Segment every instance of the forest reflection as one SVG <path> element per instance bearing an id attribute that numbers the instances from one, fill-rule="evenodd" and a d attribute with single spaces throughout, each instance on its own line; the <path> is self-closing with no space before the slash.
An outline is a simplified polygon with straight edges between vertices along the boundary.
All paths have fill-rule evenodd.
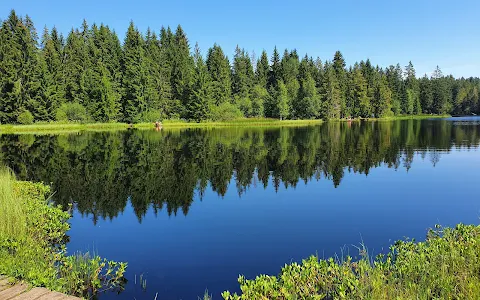
<path id="1" fill-rule="evenodd" d="M 178 131 L 131 130 L 120 132 L 89 132 L 60 135 L 0 135 L 1 156 L 0 160 L 12 168 L 20 179 L 46 182 L 52 185 L 54 192 L 53 201 L 66 207 L 70 202 L 83 215 L 92 216 L 93 222 L 103 219 L 114 219 L 131 202 L 139 222 L 151 207 L 157 213 L 164 210 L 170 215 L 187 214 L 194 199 L 202 199 L 209 188 L 222 197 L 226 194 L 231 180 L 235 182 L 237 192 L 241 197 L 248 188 L 293 188 L 301 181 L 308 183 L 315 180 L 330 180 L 335 187 L 339 186 L 346 173 L 358 173 L 368 175 L 372 168 L 381 167 L 410 169 L 416 153 L 431 161 L 433 167 L 439 162 L 441 153 L 447 153 L 456 147 L 477 148 L 480 140 L 480 123 L 458 123 L 442 120 L 409 120 L 390 122 L 332 122 L 310 127 L 194 129 Z"/>

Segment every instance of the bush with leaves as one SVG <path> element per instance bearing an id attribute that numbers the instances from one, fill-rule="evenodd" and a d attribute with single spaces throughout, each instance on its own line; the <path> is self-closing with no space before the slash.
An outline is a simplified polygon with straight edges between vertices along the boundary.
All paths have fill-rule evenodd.
<path id="1" fill-rule="evenodd" d="M 300 264 L 296 263 L 285 266 L 278 277 L 274 276 L 262 275 L 253 280 L 247 280 L 242 275 L 239 279 L 242 295 L 232 294 L 227 291 L 222 294 L 223 298 L 228 300 L 251 299 L 477 299 L 480 294 L 480 226 L 458 224 L 455 228 L 443 228 L 439 226 L 429 231 L 425 242 L 416 242 L 412 240 L 399 241 L 394 244 L 387 255 L 380 255 L 373 259 L 368 254 L 365 247 L 360 248 L 360 259 L 356 261 L 349 257 L 342 261 L 337 261 L 332 258 L 325 260 L 313 256 L 305 260 Z"/>
<path id="2" fill-rule="evenodd" d="M 223 103 L 218 106 L 212 108 L 211 116 L 212 120 L 217 121 L 228 121 L 243 118 L 244 116 L 242 112 L 238 107 L 233 104 L 226 102 L 224 103 Z"/>
<path id="3" fill-rule="evenodd" d="M 70 214 L 57 207 L 50 204 L 47 196 L 50 192 L 49 187 L 40 183 L 22 182 L 16 181 L 11 173 L 3 167 L 0 171 L 0 212 L 2 216 L 0 223 L 0 273 L 19 280 L 23 280 L 35 286 L 39 286 L 69 294 L 88 298 L 100 292 L 108 290 L 121 290 L 125 281 L 123 276 L 126 268 L 126 263 L 108 262 L 97 255 L 81 254 L 66 256 L 67 231 L 71 228 L 68 222 Z"/>
<path id="4" fill-rule="evenodd" d="M 85 107 L 79 103 L 75 102 L 67 103 L 63 104 L 57 109 L 56 114 L 56 121 L 63 122 L 78 122 L 82 123 L 87 122 L 89 118 Z"/>
<path id="5" fill-rule="evenodd" d="M 20 124 L 24 125 L 28 125 L 33 124 L 34 120 L 34 117 L 30 111 L 26 110 L 25 110 L 19 114 L 17 118 L 17 122 Z"/>

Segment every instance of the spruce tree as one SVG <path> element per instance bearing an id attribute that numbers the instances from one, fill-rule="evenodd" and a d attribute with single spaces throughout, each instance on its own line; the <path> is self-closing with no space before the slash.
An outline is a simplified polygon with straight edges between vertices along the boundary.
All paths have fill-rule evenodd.
<path id="1" fill-rule="evenodd" d="M 261 55 L 261 57 L 256 64 L 255 76 L 257 84 L 265 88 L 267 88 L 267 84 L 269 76 L 269 70 L 270 68 L 267 53 L 264 49 Z"/>
<path id="2" fill-rule="evenodd" d="M 46 27 L 42 36 L 42 49 L 40 57 L 40 61 L 44 68 L 43 75 L 44 94 L 45 104 L 41 106 L 44 107 L 43 116 L 38 118 L 45 121 L 55 119 L 55 111 L 64 101 L 65 96 L 64 89 L 65 89 L 64 82 L 62 64 L 62 54 L 63 50 L 56 31 L 55 26 L 50 33 Z"/>
<path id="3" fill-rule="evenodd" d="M 449 99 L 447 83 L 440 68 L 437 66 L 432 76 L 433 94 L 433 109 L 434 113 L 439 114 L 444 114 L 449 112 Z"/>
<path id="4" fill-rule="evenodd" d="M 208 70 L 212 80 L 212 90 L 214 99 L 217 106 L 223 103 L 231 102 L 232 93 L 231 92 L 231 74 L 230 65 L 228 59 L 225 55 L 221 47 L 214 43 L 214 46 L 209 49 L 207 57 L 207 64 Z"/>
<path id="5" fill-rule="evenodd" d="M 374 92 L 373 111 L 376 117 L 383 117 L 388 116 L 391 112 L 392 104 L 392 93 L 388 85 L 388 80 L 386 75 L 380 75 L 380 80 L 376 82 Z"/>
<path id="6" fill-rule="evenodd" d="M 207 67 L 201 54 L 200 49 L 197 42 L 194 51 L 194 58 L 195 68 L 194 83 L 192 88 L 192 92 L 190 96 L 190 100 L 187 105 L 188 117 L 191 119 L 198 121 L 204 120 L 209 118 L 211 110 L 213 104 L 212 89 L 212 84 L 209 72 Z"/>
<path id="7" fill-rule="evenodd" d="M 181 26 L 179 25 L 176 30 L 173 43 L 173 55 L 172 78 L 171 76 L 172 84 L 172 95 L 175 100 L 179 101 L 177 110 L 182 109 L 185 104 L 190 100 L 191 86 L 193 82 L 194 70 L 194 64 L 192 56 L 190 54 L 190 49 L 188 40 Z M 182 112 L 178 111 L 181 116 Z"/>
<path id="8" fill-rule="evenodd" d="M 347 77 L 345 68 L 346 64 L 342 54 L 339 50 L 334 55 L 333 63 L 332 67 L 335 72 L 336 80 L 338 82 L 340 90 L 340 116 L 343 117 L 348 116 L 346 115 L 351 113 L 347 109 Z"/>
<path id="9" fill-rule="evenodd" d="M 235 96 L 241 98 L 249 98 L 253 84 L 254 80 L 254 76 L 253 67 L 250 58 L 244 49 L 240 49 L 238 45 L 236 46 L 235 53 L 233 62 L 232 75 L 232 91 Z"/>
<path id="10" fill-rule="evenodd" d="M 334 69 L 331 65 L 327 64 L 321 89 L 322 105 L 322 110 L 321 117 L 328 119 L 337 119 L 341 117 L 342 109 L 342 100 L 344 96 L 337 78 L 337 75 Z"/>
<path id="11" fill-rule="evenodd" d="M 371 117 L 372 110 L 371 105 L 371 100 L 368 95 L 368 86 L 367 82 L 362 73 L 359 66 L 355 66 L 353 75 L 354 93 L 354 99 L 355 103 L 354 114 L 355 117 L 362 117 L 364 118 Z"/>
<path id="12" fill-rule="evenodd" d="M 419 97 L 419 92 L 418 79 L 417 81 L 415 70 L 411 61 L 405 68 L 405 84 L 403 98 L 402 106 L 402 110 L 404 114 L 412 114 L 421 112 L 421 108 L 418 107 L 420 102 Z"/>
<path id="13" fill-rule="evenodd" d="M 24 21 L 12 10 L 8 18 L 2 24 L 0 31 L 0 110 L 0 123 L 12 123 L 17 121 L 18 115 L 26 110 L 30 110 L 31 113 L 35 113 L 42 101 L 43 94 L 41 80 L 43 76 L 41 67 L 38 60 L 38 52 L 35 29 L 31 21 L 27 16 Z"/>
<path id="14" fill-rule="evenodd" d="M 425 76 L 419 81 L 420 93 L 420 100 L 422 108 L 424 113 L 429 113 L 427 114 L 433 113 L 433 95 L 432 84 L 430 80 L 425 73 Z"/>
<path id="15" fill-rule="evenodd" d="M 144 40 L 137 28 L 136 30 L 134 23 L 130 22 L 125 39 L 123 50 L 124 50 L 123 61 L 122 65 L 123 77 L 122 83 L 123 87 L 122 104 L 123 120 L 127 122 L 132 122 L 139 121 L 140 114 L 146 110 L 145 87 L 145 73 Z"/>
<path id="16" fill-rule="evenodd" d="M 275 87 L 276 83 L 281 79 L 281 73 L 280 56 L 276 46 L 275 46 L 271 59 L 271 64 L 269 72 L 268 83 L 268 88 L 273 87 Z"/>

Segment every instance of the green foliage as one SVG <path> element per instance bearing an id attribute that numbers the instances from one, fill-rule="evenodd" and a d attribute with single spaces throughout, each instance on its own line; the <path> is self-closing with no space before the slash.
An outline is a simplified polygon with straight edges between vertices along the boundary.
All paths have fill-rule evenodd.
<path id="1" fill-rule="evenodd" d="M 349 257 L 342 261 L 331 259 L 324 260 L 314 256 L 304 260 L 301 264 L 293 263 L 285 266 L 278 277 L 262 275 L 251 281 L 240 276 L 239 281 L 242 292 L 240 296 L 227 291 L 222 294 L 224 299 L 410 299 L 475 299 L 480 291 L 480 276 L 478 272 L 480 251 L 480 226 L 458 224 L 455 228 L 442 228 L 438 226 L 429 231 L 426 242 L 399 241 L 394 244 L 387 255 L 380 255 L 372 260 L 364 246 L 360 247 L 360 259 L 356 261 Z"/>
<path id="2" fill-rule="evenodd" d="M 69 122 L 78 122 L 82 123 L 88 121 L 88 116 L 85 107 L 79 103 L 73 102 L 75 103 L 67 103 L 63 104 L 57 109 L 56 114 L 56 120 L 62 122 L 68 121 Z"/>
<path id="3" fill-rule="evenodd" d="M 0 212 L 2 216 L 0 223 L 0 273 L 29 283 L 35 286 L 41 286 L 73 295 L 89 297 L 103 291 L 111 289 L 121 289 L 123 280 L 126 264 L 106 261 L 97 256 L 92 257 L 88 255 L 66 256 L 66 233 L 70 228 L 68 221 L 70 214 L 59 207 L 51 205 L 46 197 L 50 191 L 48 187 L 40 183 L 18 182 L 8 170 L 3 167 L 0 171 Z"/>
<path id="4" fill-rule="evenodd" d="M 245 117 L 244 116 L 241 110 L 235 105 L 228 102 L 225 102 L 213 108 L 211 114 L 211 119 L 215 121 L 226 121 L 233 120 L 237 119 Z"/>
<path id="5" fill-rule="evenodd" d="M 224 103 L 231 101 L 231 75 L 230 64 L 222 49 L 219 45 L 215 44 L 213 47 L 208 50 L 207 58 L 206 62 L 207 66 L 212 82 L 212 94 L 216 105 L 219 106 Z"/>
<path id="6" fill-rule="evenodd" d="M 213 105 L 212 84 L 210 74 L 208 73 L 208 69 L 201 54 L 199 49 L 198 44 L 196 44 L 194 57 L 195 67 L 194 82 L 191 95 L 187 107 L 188 113 L 188 117 L 194 120 L 199 121 L 207 119 L 210 117 L 211 109 Z"/>
<path id="7" fill-rule="evenodd" d="M 268 92 L 265 88 L 260 85 L 255 85 L 252 90 L 251 96 L 252 102 L 252 116 L 255 117 L 263 117 L 265 114 L 265 103 L 268 102 L 268 98 L 269 96 Z"/>
<path id="8" fill-rule="evenodd" d="M 43 30 L 39 44 L 36 30 L 29 16 L 20 17 L 13 10 L 0 26 L 0 123 L 16 123 L 18 115 L 27 110 L 31 112 L 35 123 L 69 119 L 59 110 L 65 103 L 79 103 L 85 108 L 90 120 L 97 122 L 140 122 L 149 111 L 160 111 L 162 118 L 174 119 L 181 118 L 198 121 L 211 119 L 211 111 L 226 101 L 240 105 L 246 117 L 264 116 L 279 118 L 277 95 L 279 91 L 277 84 L 282 80 L 287 90 L 288 113 L 281 118 L 314 118 L 335 119 L 351 116 L 360 117 L 382 116 L 392 110 L 395 115 L 434 114 L 480 114 L 479 96 L 480 82 L 479 77 L 455 79 L 451 76 L 444 76 L 438 66 L 431 78 L 418 79 L 411 61 L 403 71 L 399 64 L 386 68 L 374 67 L 368 59 L 348 68 L 341 52 L 337 50 L 331 62 L 305 56 L 300 62 L 297 50 L 285 50 L 282 57 L 275 46 L 269 62 L 267 51 L 262 51 L 259 61 L 253 62 L 245 50 L 237 46 L 231 64 L 223 49 L 217 43 L 210 48 L 202 68 L 197 67 L 201 53 L 190 53 L 190 43 L 180 24 L 173 33 L 170 28 L 162 28 L 159 36 L 149 29 L 142 35 L 132 21 L 121 44 L 117 34 L 106 25 L 88 25 L 85 20 L 80 27 L 72 29 L 64 38 L 55 27 Z M 251 96 L 256 85 L 268 90 L 268 97 Z M 311 89 L 310 80 L 313 80 L 316 92 Z M 379 84 L 385 74 L 387 83 Z M 391 92 L 390 105 L 385 102 Z M 356 68 L 360 71 L 363 81 L 356 72 Z"/>
<path id="9" fill-rule="evenodd" d="M 87 296 L 94 295 L 113 289 L 117 290 L 122 289 L 125 282 L 123 275 L 125 273 L 127 265 L 124 263 L 119 263 L 103 259 L 97 255 L 92 255 L 88 252 L 84 254 L 80 253 L 65 257 L 60 268 L 59 275 L 63 280 L 66 289 L 70 294 Z"/>
<path id="10" fill-rule="evenodd" d="M 34 117 L 30 111 L 26 110 L 23 111 L 23 112 L 18 115 L 17 119 L 17 123 L 24 125 L 26 125 L 33 124 L 34 118 Z"/>

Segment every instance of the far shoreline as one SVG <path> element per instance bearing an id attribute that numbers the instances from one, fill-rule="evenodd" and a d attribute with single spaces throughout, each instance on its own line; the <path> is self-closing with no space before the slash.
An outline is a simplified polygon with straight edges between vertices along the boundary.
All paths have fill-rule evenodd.
<path id="1" fill-rule="evenodd" d="M 197 122 L 178 120 L 166 120 L 161 123 L 161 129 L 177 129 L 200 128 L 242 127 L 281 127 L 312 126 L 321 124 L 327 122 L 347 122 L 370 121 L 386 121 L 409 120 L 413 119 L 418 120 L 436 118 L 448 118 L 452 115 L 407 115 L 405 116 L 397 116 L 377 118 L 333 119 L 325 121 L 321 119 L 299 120 L 283 120 L 263 118 L 247 118 L 228 121 L 211 121 Z M 0 134 L 51 134 L 75 132 L 86 131 L 114 131 L 132 129 L 156 129 L 155 122 L 148 122 L 131 124 L 118 122 L 104 123 L 62 123 L 52 122 L 50 123 L 39 123 L 28 125 L 4 124 L 0 125 Z"/>

